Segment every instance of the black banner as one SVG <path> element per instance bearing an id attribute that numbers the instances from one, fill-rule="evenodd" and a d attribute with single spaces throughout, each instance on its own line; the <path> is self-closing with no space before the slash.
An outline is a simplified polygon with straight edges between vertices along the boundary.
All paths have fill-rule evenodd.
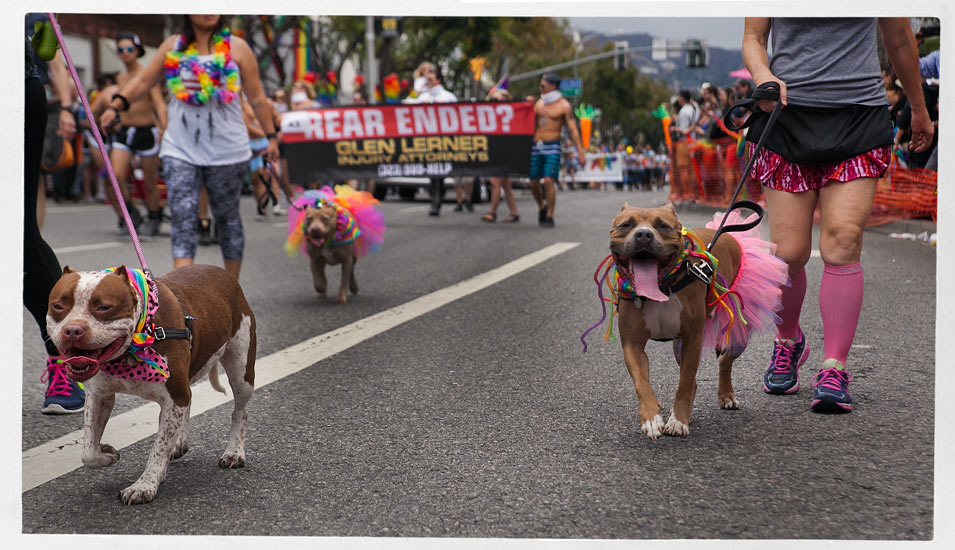
<path id="1" fill-rule="evenodd" d="M 291 180 L 296 183 L 401 177 L 481 176 L 485 177 L 526 176 L 529 170 L 529 158 L 533 128 L 533 107 L 532 103 L 475 103 L 388 105 L 295 111 L 282 115 L 283 148 Z"/>

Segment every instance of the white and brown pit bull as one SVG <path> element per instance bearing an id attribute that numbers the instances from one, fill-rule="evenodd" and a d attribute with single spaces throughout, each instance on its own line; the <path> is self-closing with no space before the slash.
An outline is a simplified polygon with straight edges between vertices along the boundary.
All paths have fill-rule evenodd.
<path id="1" fill-rule="evenodd" d="M 239 468 L 245 465 L 246 406 L 253 393 L 256 346 L 255 318 L 236 279 L 221 268 L 205 265 L 191 265 L 174 270 L 155 281 L 159 293 L 142 291 L 147 286 L 141 272 L 120 267 L 111 272 L 71 271 L 68 266 L 50 294 L 47 327 L 70 377 L 85 384 L 86 396 L 82 463 L 89 468 L 109 467 L 119 459 L 119 453 L 111 446 L 100 441 L 118 392 L 133 394 L 160 404 L 158 431 L 143 473 L 135 483 L 119 492 L 119 498 L 126 504 L 150 503 L 164 479 L 170 458 L 179 458 L 187 451 L 191 395 L 190 384 L 207 374 L 214 389 L 224 392 L 218 380 L 218 364 L 224 366 L 235 400 L 228 445 L 217 463 L 221 468 Z M 165 331 L 179 334 L 181 339 L 159 339 Z M 150 340 L 152 326 L 158 327 L 155 341 Z"/>

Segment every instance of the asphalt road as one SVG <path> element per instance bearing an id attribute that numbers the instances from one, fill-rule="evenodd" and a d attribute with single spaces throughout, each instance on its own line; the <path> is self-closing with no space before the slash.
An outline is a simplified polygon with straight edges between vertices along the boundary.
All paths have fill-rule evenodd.
<path id="1" fill-rule="evenodd" d="M 606 253 L 609 222 L 624 201 L 637 205 L 662 205 L 664 192 L 629 193 L 614 191 L 561 192 L 554 230 L 538 229 L 531 196 L 520 195 L 521 224 L 482 224 L 483 203 L 472 214 L 452 212 L 448 203 L 439 218 L 428 218 L 426 202 L 384 201 L 388 228 L 384 250 L 356 265 L 360 294 L 343 306 L 314 297 L 305 259 L 284 256 L 284 219 L 254 222 L 252 200 L 243 199 L 247 244 L 241 283 L 257 318 L 259 358 L 483 273 L 560 241 L 580 244 L 518 274 L 424 314 L 255 391 L 250 405 L 246 468 L 228 472 L 215 467 L 228 430 L 231 402 L 192 418 L 189 454 L 173 462 L 154 502 L 125 508 L 115 496 L 141 474 L 152 437 L 121 450 L 122 460 L 103 471 L 78 468 L 22 494 L 22 532 L 29 533 L 545 538 L 566 539 L 807 539 L 926 540 L 933 539 L 935 395 L 935 249 L 868 231 L 863 259 L 867 296 L 850 360 L 854 413 L 838 416 L 811 414 L 809 380 L 821 363 L 822 338 L 816 291 L 809 290 L 801 321 L 814 353 L 800 372 L 804 388 L 794 396 L 768 396 L 761 390 L 761 375 L 771 352 L 771 335 L 758 336 L 737 362 L 733 377 L 741 410 L 721 411 L 716 404 L 716 362 L 707 356 L 701 366 L 689 437 L 647 440 L 636 425 L 636 397 L 619 348 L 592 332 L 589 352 L 582 355 L 579 334 L 601 316 L 591 273 Z M 51 206 L 43 231 L 65 265 L 78 270 L 138 264 L 130 243 L 113 237 L 114 218 L 105 206 Z M 41 416 L 43 351 L 32 318 L 23 311 L 22 449 L 26 451 L 81 428 L 83 415 Z M 668 343 L 650 347 L 651 381 L 667 412 L 679 377 Z M 152 270 L 160 275 L 171 268 L 167 236 L 143 244 Z M 713 215 L 710 209 L 682 208 L 682 222 L 699 227 Z M 823 262 L 815 256 L 807 267 L 810 289 L 817 288 Z M 113 416 L 144 404 L 138 398 L 120 396 Z M 197 261 L 220 264 L 218 248 L 201 248 Z M 80 250 L 71 247 L 100 243 L 107 248 Z M 338 270 L 330 270 L 331 287 L 337 285 Z"/>

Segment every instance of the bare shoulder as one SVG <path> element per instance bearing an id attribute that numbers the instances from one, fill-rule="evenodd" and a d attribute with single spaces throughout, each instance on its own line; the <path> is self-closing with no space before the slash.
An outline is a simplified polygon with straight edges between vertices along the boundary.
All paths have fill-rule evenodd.
<path id="1" fill-rule="evenodd" d="M 252 50 L 246 41 L 239 36 L 231 35 L 230 39 L 231 43 L 231 53 L 233 58 L 238 62 L 242 62 L 248 59 L 252 54 Z"/>

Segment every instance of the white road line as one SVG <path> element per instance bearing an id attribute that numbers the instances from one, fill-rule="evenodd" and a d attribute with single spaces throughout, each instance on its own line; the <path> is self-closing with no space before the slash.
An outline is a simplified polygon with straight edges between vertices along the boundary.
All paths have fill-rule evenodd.
<path id="1" fill-rule="evenodd" d="M 97 211 L 104 212 L 112 208 L 107 204 L 102 204 L 98 203 L 96 204 L 61 206 L 48 206 L 46 210 L 46 214 L 75 213 L 80 213 Z"/>
<path id="2" fill-rule="evenodd" d="M 492 270 L 305 341 L 256 360 L 256 387 L 260 388 L 295 373 L 380 334 L 466 296 L 491 286 L 576 247 L 579 243 L 561 242 L 524 256 Z M 76 431 L 22 452 L 22 492 L 27 491 L 81 467 L 82 431 Z M 119 450 L 155 434 L 157 430 L 159 406 L 152 401 L 142 406 L 111 418 L 105 429 L 102 441 Z M 192 388 L 191 416 L 195 416 L 215 407 L 231 401 L 231 397 L 217 392 L 206 383 L 201 382 Z"/>
<path id="3" fill-rule="evenodd" d="M 398 209 L 398 212 L 402 212 L 423 211 L 430 207 L 427 205 L 418 205 L 414 206 L 405 207 Z"/>
<path id="4" fill-rule="evenodd" d="M 102 243 L 98 243 L 82 245 L 62 247 L 53 249 L 53 252 L 58 255 L 76 252 L 81 252 L 104 249 L 116 247 L 123 245 L 123 243 L 117 242 L 106 242 Z"/>

